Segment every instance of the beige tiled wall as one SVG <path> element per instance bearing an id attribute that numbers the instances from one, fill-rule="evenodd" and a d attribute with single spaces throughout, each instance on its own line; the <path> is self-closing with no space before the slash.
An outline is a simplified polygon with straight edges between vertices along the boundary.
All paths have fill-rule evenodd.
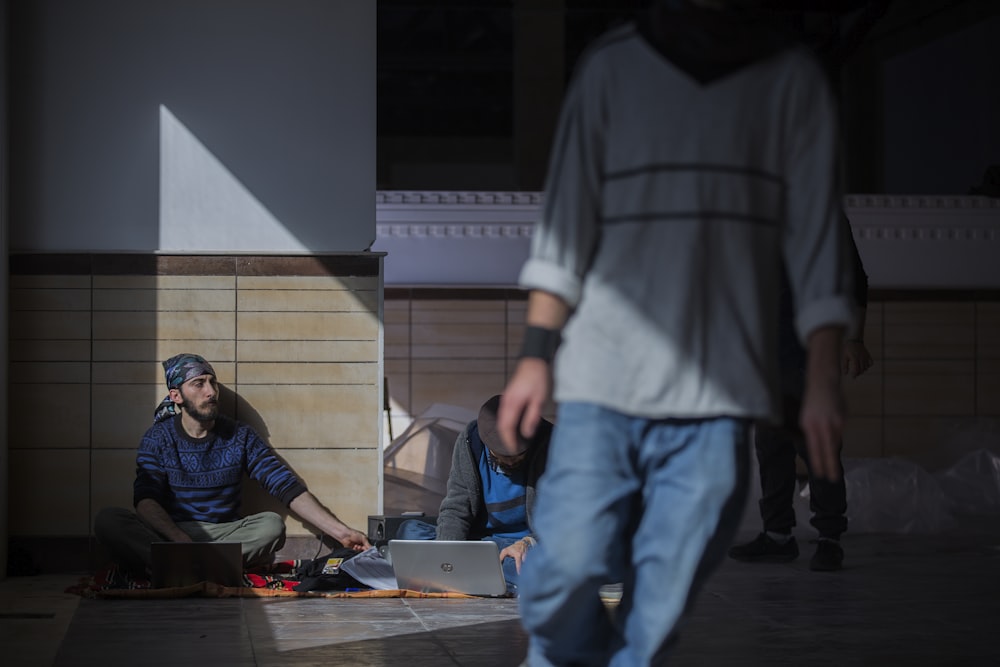
<path id="1" fill-rule="evenodd" d="M 877 457 L 882 455 L 882 424 L 884 388 L 883 331 L 883 303 L 870 303 L 866 313 L 863 340 L 875 363 L 868 371 L 856 378 L 843 377 L 843 387 L 850 417 L 845 429 L 844 446 L 844 456 L 849 457 Z"/>
<path id="2" fill-rule="evenodd" d="M 401 433 L 411 419 L 438 403 L 460 406 L 475 411 L 489 397 L 502 391 L 513 365 L 523 327 L 524 301 L 515 295 L 507 299 L 507 290 L 445 290 L 422 289 L 414 291 L 397 289 L 385 302 L 385 368 L 392 413 L 392 430 L 395 435 Z"/>
<path id="3" fill-rule="evenodd" d="M 373 272 L 345 276 L 321 268 L 338 264 L 334 259 L 316 265 L 306 258 L 285 258 L 262 269 L 241 257 L 168 263 L 149 274 L 116 271 L 58 275 L 58 265 L 40 273 L 28 257 L 17 261 L 11 277 L 10 378 L 10 534 L 32 536 L 88 536 L 95 512 L 108 505 L 130 506 L 136 447 L 165 391 L 160 361 L 180 352 L 196 352 L 211 360 L 223 387 L 222 410 L 257 427 L 322 502 L 347 522 L 363 529 L 379 507 L 382 376 L 381 287 L 377 255 Z M 251 512 L 265 507 L 288 512 L 249 485 L 245 506 Z M 287 519 L 289 536 L 309 535 L 310 529 L 291 517 Z M 212 268 L 199 274 L 202 262 Z"/>
<path id="4" fill-rule="evenodd" d="M 381 305 L 378 276 L 266 275 L 235 271 L 225 275 L 60 275 L 57 271 L 17 273 L 10 279 L 10 535 L 87 536 L 94 513 L 103 505 L 130 505 L 135 448 L 163 394 L 161 360 L 181 351 L 197 351 L 212 361 L 224 386 L 223 410 L 255 426 L 302 476 L 319 499 L 353 525 L 362 526 L 379 505 L 382 378 L 386 381 L 393 435 L 399 435 L 412 418 L 438 402 L 476 410 L 486 397 L 501 391 L 514 365 L 524 326 L 525 300 L 520 290 L 391 289 Z M 844 380 L 850 416 L 845 436 L 846 457 L 904 456 L 933 469 L 947 465 L 976 444 L 980 433 L 996 433 L 1000 410 L 1000 305 L 995 298 L 932 294 L 876 295 L 868 309 L 865 338 L 876 365 L 861 378 Z M 273 501 L 251 490 L 246 501 L 250 509 L 273 507 Z M 290 536 L 309 534 L 293 517 L 288 522 Z"/>
<path id="5" fill-rule="evenodd" d="M 876 364 L 858 379 L 843 379 L 849 414 L 845 435 L 845 457 L 907 457 L 933 470 L 950 464 L 976 444 L 976 432 L 1000 417 L 1000 305 L 988 297 L 979 300 L 960 293 L 919 295 L 903 294 L 874 295 L 867 312 L 864 338 Z M 438 295 L 432 290 L 390 290 L 386 297 L 386 371 L 394 416 L 393 429 L 397 436 L 411 418 L 435 403 L 448 403 L 474 410 L 490 395 L 501 391 L 514 364 L 524 328 L 525 296 L 516 290 L 451 290 Z"/>
<path id="6" fill-rule="evenodd" d="M 26 464 L 44 450 L 54 449 L 65 452 L 69 450 L 87 450 L 89 446 L 91 388 L 86 367 L 90 363 L 91 295 L 89 276 L 34 276 L 29 279 L 15 275 L 10 278 L 9 379 L 9 437 L 11 461 L 11 533 L 19 521 L 15 484 L 18 480 L 15 456 L 23 456 Z M 29 437 L 16 440 L 16 426 L 19 422 L 27 427 Z M 62 498 L 68 502 L 78 502 L 75 496 Z"/>
<path id="7" fill-rule="evenodd" d="M 980 429 L 985 435 L 989 424 L 1000 416 L 996 387 L 989 386 L 997 354 L 990 324 L 990 314 L 997 312 L 995 301 L 949 301 L 928 299 L 924 301 L 889 302 L 884 304 L 884 377 L 883 456 L 904 456 L 916 460 L 932 470 L 948 466 L 975 445 L 994 445 L 983 440 L 977 442 L 974 434 Z"/>
<path id="8" fill-rule="evenodd" d="M 976 408 L 977 414 L 1000 415 L 1000 303 L 978 303 L 976 313 L 976 325 L 977 365 Z"/>

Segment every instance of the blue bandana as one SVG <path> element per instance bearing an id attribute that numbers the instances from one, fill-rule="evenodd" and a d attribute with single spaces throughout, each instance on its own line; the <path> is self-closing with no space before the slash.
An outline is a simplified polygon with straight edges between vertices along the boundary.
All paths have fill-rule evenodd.
<path id="1" fill-rule="evenodd" d="M 185 382 L 193 378 L 208 374 L 215 376 L 215 372 L 211 365 L 202 357 L 195 354 L 186 353 L 176 355 L 161 363 L 164 369 L 166 384 L 168 389 L 178 388 Z"/>
<path id="2" fill-rule="evenodd" d="M 169 389 L 179 388 L 185 382 L 193 378 L 208 374 L 215 376 L 215 372 L 211 365 L 202 357 L 196 354 L 184 353 L 175 356 L 161 363 L 164 369 L 166 384 Z M 171 417 L 180 413 L 179 407 L 175 406 L 169 395 L 163 399 L 154 412 L 154 422 L 158 422 Z"/>

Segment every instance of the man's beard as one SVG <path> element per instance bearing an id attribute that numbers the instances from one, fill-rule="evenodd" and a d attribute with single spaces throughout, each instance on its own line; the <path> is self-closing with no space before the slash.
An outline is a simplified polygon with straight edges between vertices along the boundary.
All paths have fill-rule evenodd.
<path id="1" fill-rule="evenodd" d="M 498 458 L 488 451 L 488 461 L 495 471 L 500 472 L 509 476 L 524 467 L 527 457 L 523 456 L 521 457 L 512 464 L 511 463 L 503 462 Z"/>
<path id="2" fill-rule="evenodd" d="M 203 403 L 200 409 L 181 392 L 184 400 L 181 404 L 187 414 L 197 421 L 203 423 L 214 421 L 218 415 L 218 401 L 207 401 Z"/>

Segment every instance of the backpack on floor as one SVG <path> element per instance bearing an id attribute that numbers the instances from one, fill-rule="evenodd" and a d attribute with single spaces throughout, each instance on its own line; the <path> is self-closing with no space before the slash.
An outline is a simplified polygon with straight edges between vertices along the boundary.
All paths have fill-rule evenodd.
<path id="1" fill-rule="evenodd" d="M 303 560 L 297 569 L 299 583 L 292 589 L 298 592 L 345 590 L 351 588 L 365 589 L 369 588 L 339 568 L 339 564 L 354 557 L 358 552 L 346 547 L 341 547 L 334 550 L 325 555 L 312 560 Z"/>

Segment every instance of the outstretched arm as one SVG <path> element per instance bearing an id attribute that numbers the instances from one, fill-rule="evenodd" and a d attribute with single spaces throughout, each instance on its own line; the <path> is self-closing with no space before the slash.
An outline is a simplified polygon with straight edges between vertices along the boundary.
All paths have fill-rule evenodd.
<path id="1" fill-rule="evenodd" d="M 320 503 L 311 492 L 306 491 L 295 497 L 288 506 L 297 516 L 338 541 L 344 546 L 359 552 L 371 546 L 366 536 L 361 532 L 349 527 L 340 520 Z"/>
<path id="2" fill-rule="evenodd" d="M 840 384 L 840 358 L 842 347 L 842 327 L 828 326 L 814 330 L 809 336 L 807 344 L 808 354 L 806 386 L 800 418 L 800 425 L 805 436 L 810 458 L 811 474 L 834 481 L 840 478 L 839 450 L 845 417 L 845 407 Z"/>
<path id="3" fill-rule="evenodd" d="M 542 416 L 545 404 L 551 396 L 552 387 L 551 368 L 551 355 L 531 350 L 523 350 L 514 372 L 503 393 L 499 407 L 497 425 L 500 435 L 512 454 L 517 452 L 517 432 L 529 439 L 534 435 Z M 570 308 L 560 297 L 540 290 L 532 290 L 529 296 L 526 324 L 528 328 L 535 327 L 556 336 L 561 331 L 570 313 Z"/>

